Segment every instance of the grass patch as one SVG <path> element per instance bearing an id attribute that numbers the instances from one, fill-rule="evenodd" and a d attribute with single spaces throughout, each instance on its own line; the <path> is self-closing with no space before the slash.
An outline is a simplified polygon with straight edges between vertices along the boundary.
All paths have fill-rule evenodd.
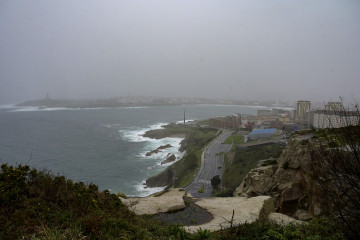
<path id="1" fill-rule="evenodd" d="M 210 119 L 204 119 L 206 120 L 201 120 L 197 121 L 197 124 L 201 126 L 203 125 L 208 126 L 210 125 Z"/>
<path id="2" fill-rule="evenodd" d="M 230 165 L 229 160 L 227 157 L 228 154 L 225 155 L 225 170 L 224 174 L 222 178 L 222 183 L 223 187 L 229 188 L 233 190 L 240 185 L 242 180 L 251 169 L 255 168 L 259 160 L 266 159 L 274 156 L 278 156 L 281 151 L 282 151 L 283 147 L 278 144 L 274 144 L 272 145 L 260 146 L 256 148 L 248 149 L 235 150 L 235 155 L 234 159 Z"/>
<path id="3" fill-rule="evenodd" d="M 188 174 L 181 178 L 181 180 L 179 184 L 178 183 L 178 187 L 184 187 L 191 183 L 198 172 L 200 168 L 201 164 L 201 160 L 202 150 L 199 150 L 195 152 L 196 160 L 197 161 L 196 168 L 194 171 L 189 171 Z"/>
<path id="4" fill-rule="evenodd" d="M 224 143 L 227 144 L 240 144 L 244 143 L 244 136 L 238 135 L 232 135 L 228 137 Z"/>

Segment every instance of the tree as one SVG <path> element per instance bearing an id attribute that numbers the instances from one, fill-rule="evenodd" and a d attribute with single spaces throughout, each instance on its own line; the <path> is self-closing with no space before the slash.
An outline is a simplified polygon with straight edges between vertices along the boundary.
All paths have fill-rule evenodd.
<path id="1" fill-rule="evenodd" d="M 345 230 L 344 232 L 348 233 L 350 238 L 360 239 L 360 114 L 358 106 L 356 104 L 351 112 L 343 108 L 329 111 L 326 114 L 329 119 L 327 123 L 328 128 L 315 132 L 315 137 L 309 145 L 310 148 L 313 171 L 313 178 L 318 185 L 319 199 L 323 206 Z M 340 125 L 333 126 L 334 119 L 341 121 L 342 128 L 332 128 Z"/>
<path id="2" fill-rule="evenodd" d="M 211 180 L 211 183 L 213 187 L 213 188 L 217 188 L 217 186 L 221 183 L 221 179 L 220 179 L 219 175 L 214 176 Z"/>

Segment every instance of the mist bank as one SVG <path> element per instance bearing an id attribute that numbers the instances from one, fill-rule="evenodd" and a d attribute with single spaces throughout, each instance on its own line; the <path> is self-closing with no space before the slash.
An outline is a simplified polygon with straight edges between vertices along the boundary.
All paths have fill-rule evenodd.
<path id="1" fill-rule="evenodd" d="M 225 99 L 196 98 L 157 97 L 140 96 L 128 96 L 124 97 L 120 97 L 101 99 L 55 99 L 48 97 L 43 99 L 35 100 L 28 101 L 17 104 L 16 106 L 27 106 L 36 107 L 57 108 L 61 107 L 66 108 L 99 108 L 104 107 L 108 108 L 125 107 L 152 106 L 176 106 L 186 104 L 209 104 L 232 105 L 264 106 L 269 107 L 277 106 L 278 107 L 288 107 L 293 105 L 291 103 L 274 101 L 259 101 L 247 100 Z"/>

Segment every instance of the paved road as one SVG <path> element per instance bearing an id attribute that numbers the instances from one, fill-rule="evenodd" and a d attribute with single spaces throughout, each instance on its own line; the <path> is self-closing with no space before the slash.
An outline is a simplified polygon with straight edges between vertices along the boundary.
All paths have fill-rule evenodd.
<path id="1" fill-rule="evenodd" d="M 198 198 L 206 197 L 210 197 L 212 193 L 213 189 L 211 185 L 211 180 L 214 176 L 218 175 L 222 175 L 224 168 L 223 154 L 216 156 L 217 153 L 228 152 L 231 148 L 232 144 L 221 144 L 231 135 L 231 131 L 224 130 L 222 134 L 208 145 L 202 155 L 201 167 L 193 182 L 188 185 L 185 190 L 190 193 L 195 197 L 200 197 Z M 204 192 L 199 194 L 198 190 L 204 185 Z"/>

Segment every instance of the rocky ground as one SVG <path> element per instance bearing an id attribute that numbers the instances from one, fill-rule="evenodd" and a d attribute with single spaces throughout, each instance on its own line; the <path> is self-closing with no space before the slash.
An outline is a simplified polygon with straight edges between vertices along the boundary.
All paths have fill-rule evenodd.
<path id="1" fill-rule="evenodd" d="M 196 205 L 205 210 L 212 215 L 210 221 L 196 225 L 196 219 L 194 219 L 194 224 L 191 226 L 185 226 L 185 229 L 190 232 L 195 232 L 200 228 L 204 230 L 217 231 L 232 226 L 236 226 L 240 224 L 256 222 L 257 221 L 273 221 L 280 224 L 301 223 L 301 222 L 279 213 L 275 213 L 274 199 L 268 196 L 260 196 L 249 198 L 243 197 L 221 198 L 207 198 L 197 199 L 188 194 L 182 189 L 170 189 L 160 194 L 142 198 L 128 198 L 130 199 L 121 198 L 122 202 L 129 207 L 129 209 L 139 215 L 165 213 L 171 214 L 175 211 L 179 212 L 187 206 L 184 201 L 184 197 L 191 198 Z"/>
<path id="2" fill-rule="evenodd" d="M 317 187 L 311 179 L 311 162 L 309 150 L 302 137 L 301 139 L 293 138 L 289 143 L 278 160 L 270 159 L 258 162 L 257 168 L 251 170 L 236 190 L 233 196 L 248 197 L 252 197 L 262 195 L 267 195 L 273 197 L 275 201 L 275 207 L 278 212 L 285 214 L 300 220 L 307 220 L 321 213 L 321 207 L 317 199 Z"/>
<path id="3" fill-rule="evenodd" d="M 290 223 L 304 223 L 300 220 L 308 220 L 321 213 L 321 207 L 317 200 L 317 188 L 311 179 L 311 162 L 309 150 L 305 141 L 311 138 L 311 136 L 293 137 L 284 150 L 279 159 L 273 158 L 259 161 L 257 167 L 249 172 L 234 193 L 234 197 L 226 198 L 205 198 L 199 199 L 195 198 L 181 190 L 173 189 L 159 196 L 153 196 L 145 198 L 127 199 L 122 200 L 137 214 L 154 214 L 167 212 L 171 212 L 175 210 L 180 211 L 186 207 L 183 199 L 186 195 L 191 198 L 194 204 L 210 213 L 214 217 L 209 221 L 199 225 L 185 226 L 189 232 L 195 232 L 200 228 L 215 231 L 245 223 L 249 223 L 257 221 L 272 221 L 282 225 Z M 166 171 L 162 172 L 160 177 L 163 178 L 164 183 L 170 181 L 174 170 L 169 167 Z M 151 179 L 147 181 L 147 185 L 151 185 Z M 156 185 L 160 182 L 156 180 Z"/>
<path id="4" fill-rule="evenodd" d="M 140 198 L 129 198 L 127 199 L 121 198 L 121 201 L 131 210 L 135 213 L 139 215 L 149 214 L 150 215 L 160 213 L 169 212 L 182 209 L 186 207 L 183 197 L 186 195 L 186 191 L 181 191 L 178 189 L 172 189 L 168 191 L 161 195 L 152 195 L 148 197 Z"/>

